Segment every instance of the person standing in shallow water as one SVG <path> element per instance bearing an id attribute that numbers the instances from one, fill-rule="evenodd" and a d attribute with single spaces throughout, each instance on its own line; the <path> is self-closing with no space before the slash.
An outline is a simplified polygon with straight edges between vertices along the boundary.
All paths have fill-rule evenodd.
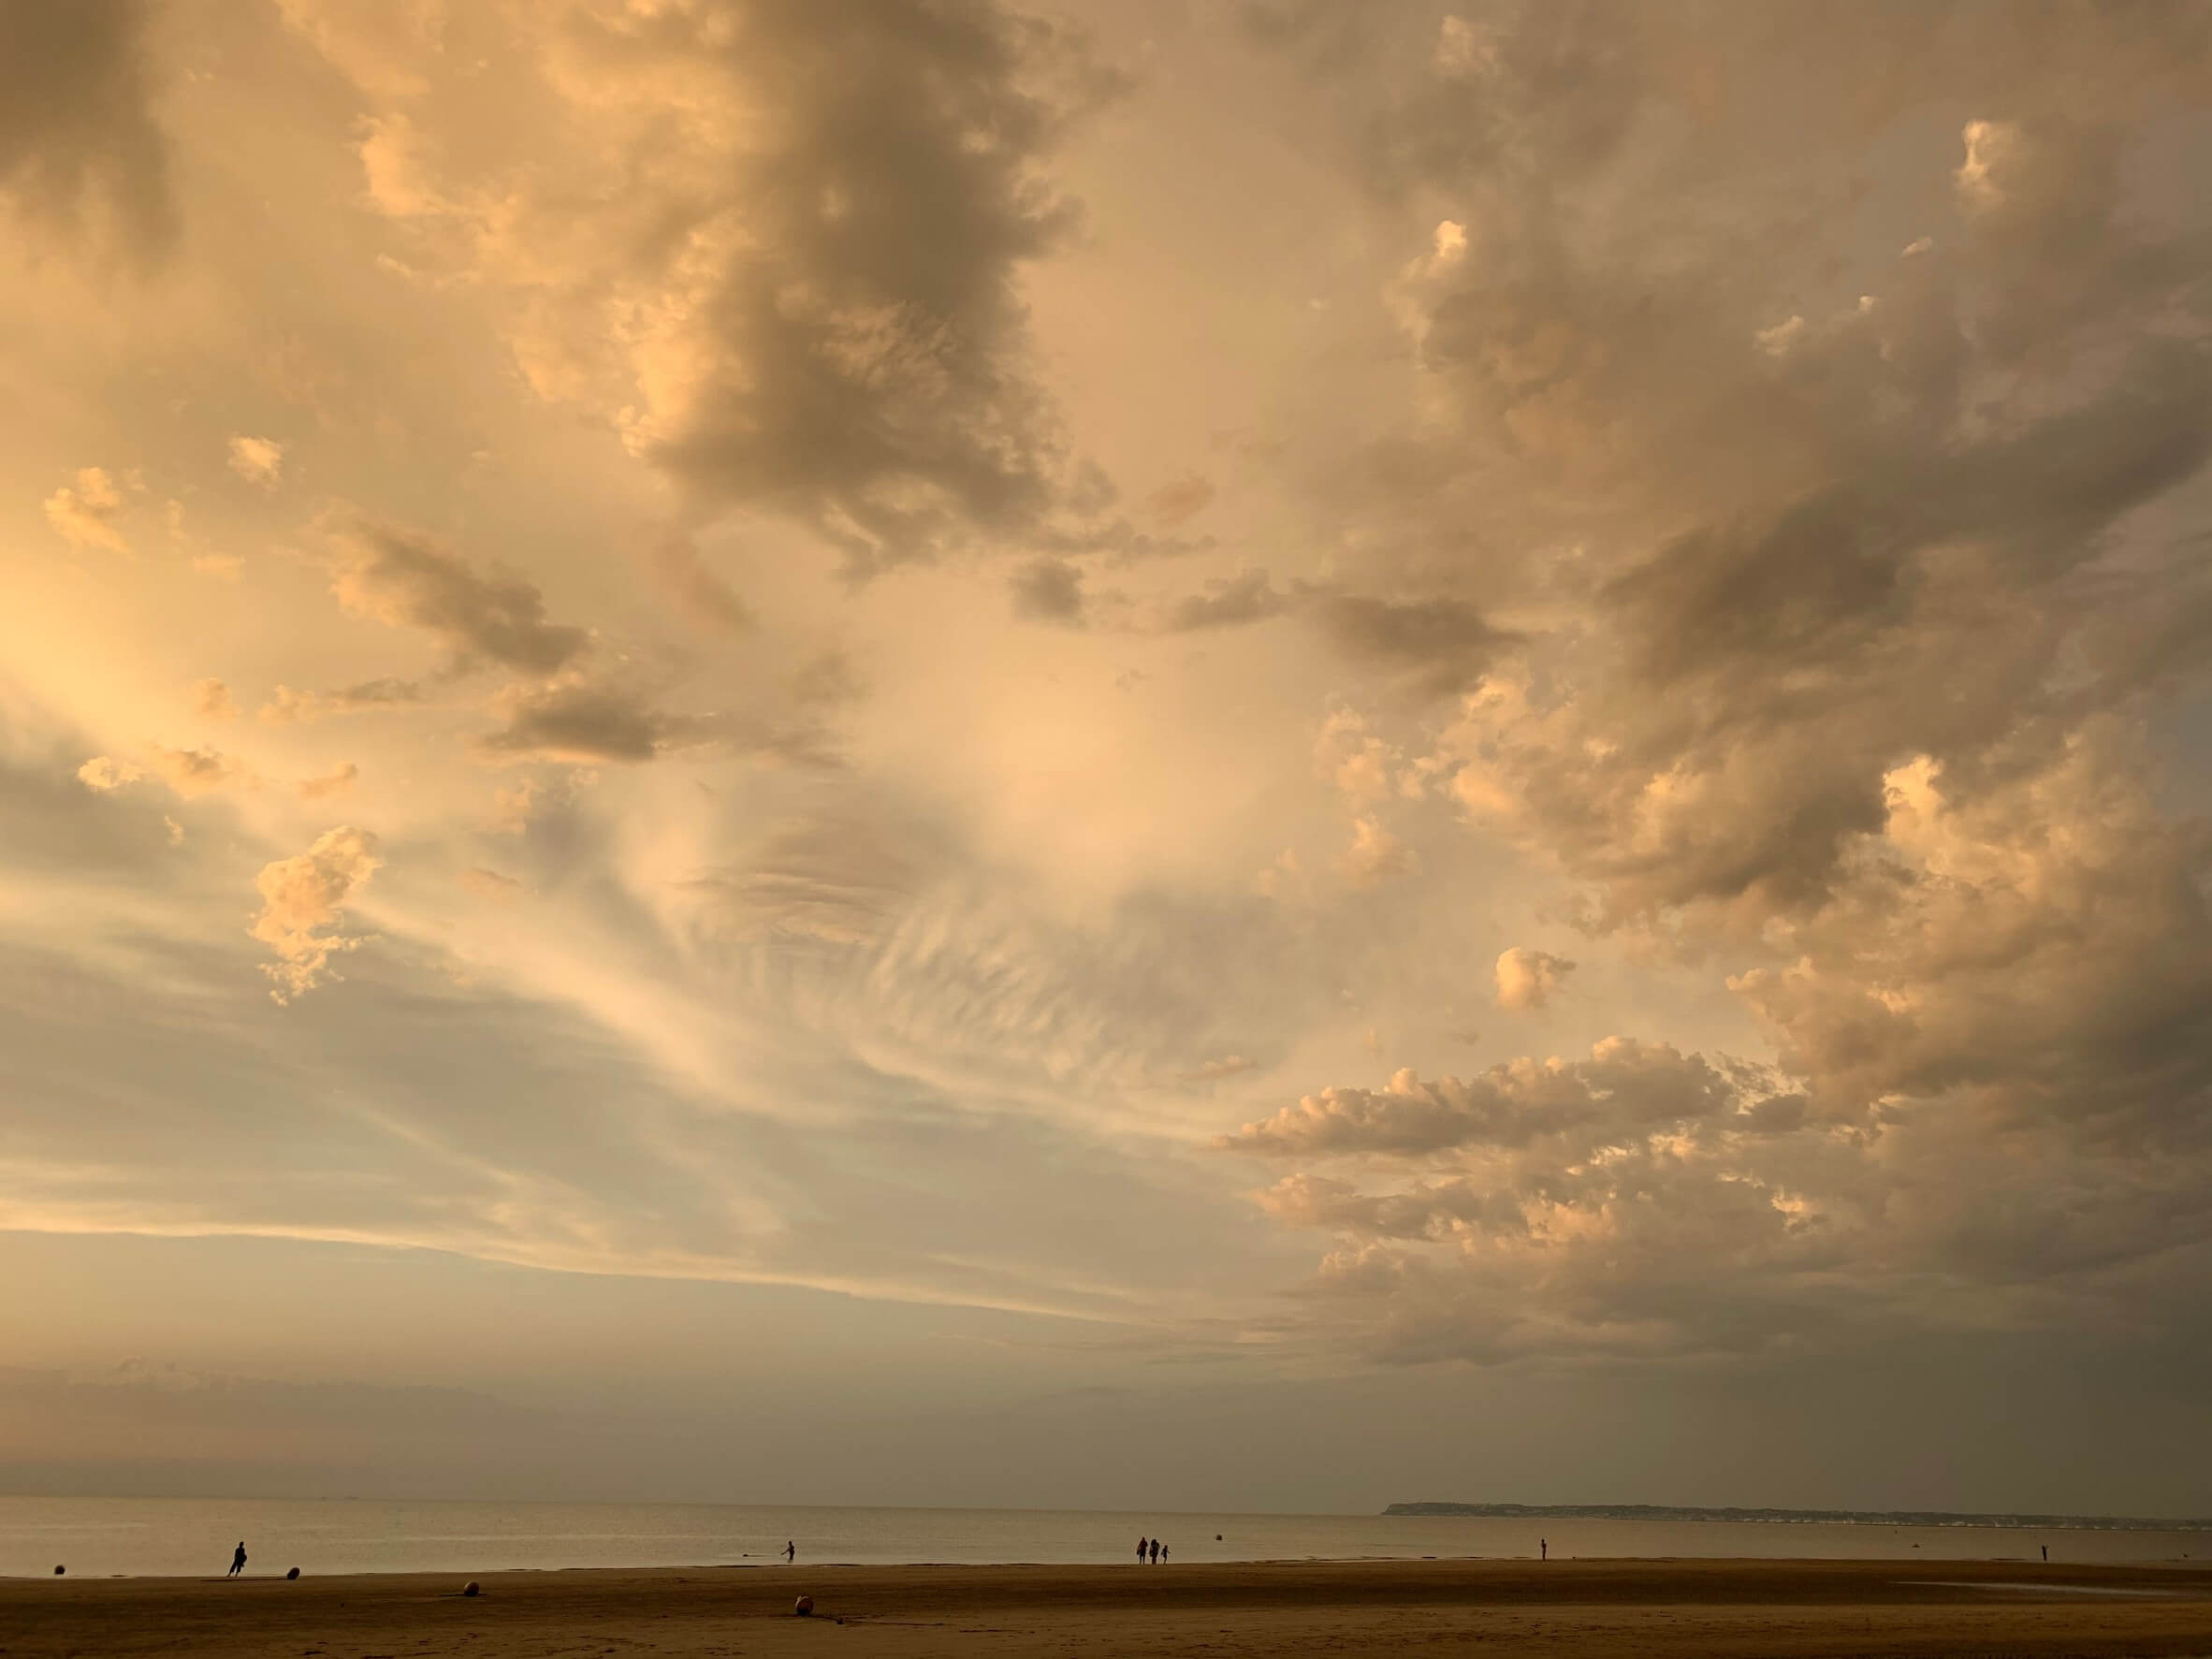
<path id="1" fill-rule="evenodd" d="M 238 1543 L 227 1577 L 235 1578 L 241 1574 L 248 1558 L 245 1545 L 242 1540 Z"/>
<path id="2" fill-rule="evenodd" d="M 1548 1561 L 1548 1539 L 1539 1538 L 1540 1562 Z"/>
<path id="3" fill-rule="evenodd" d="M 795 1561 L 795 1541 L 788 1540 L 785 1553 L 787 1558 L 787 1565 Z"/>
<path id="4" fill-rule="evenodd" d="M 1137 1561 L 1139 1564 L 1144 1564 L 1147 1558 L 1147 1553 L 1150 1542 L 1147 1538 L 1141 1536 L 1136 1550 Z"/>

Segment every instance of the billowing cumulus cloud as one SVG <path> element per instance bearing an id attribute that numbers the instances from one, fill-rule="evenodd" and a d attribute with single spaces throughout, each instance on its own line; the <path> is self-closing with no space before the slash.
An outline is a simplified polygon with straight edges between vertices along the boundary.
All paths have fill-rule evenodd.
<path id="1" fill-rule="evenodd" d="M 264 903 L 249 927 L 252 937 L 271 948 L 279 960 L 262 966 L 273 984 L 271 998 L 284 1005 L 331 978 L 330 956 L 359 947 L 363 937 L 337 932 L 347 903 L 382 865 L 376 836 L 350 825 L 327 830 L 302 854 L 266 865 L 255 880 Z"/>
<path id="2" fill-rule="evenodd" d="M 1398 1071 L 1382 1091 L 1337 1087 L 1321 1091 L 1218 1142 L 1223 1149 L 1274 1155 L 1423 1154 L 1527 1146 L 1541 1139 L 1574 1135 L 1570 1152 L 1590 1157 L 1624 1123 L 1671 1124 L 1739 1110 L 1739 1089 L 1701 1056 L 1681 1055 L 1670 1047 L 1615 1038 L 1597 1044 L 1589 1062 L 1516 1060 L 1468 1082 L 1448 1076 L 1426 1084 L 1410 1070 Z"/>
<path id="3" fill-rule="evenodd" d="M 43 503 L 48 524 L 73 545 L 123 552 L 129 548 L 116 522 L 124 507 L 123 495 L 104 468 L 91 467 L 79 470 L 74 483 L 56 489 Z"/>
<path id="4" fill-rule="evenodd" d="M 220 678 L 209 677 L 198 680 L 193 688 L 192 706 L 195 713 L 205 719 L 226 720 L 236 718 L 238 711 L 235 700 L 227 685 Z"/>
<path id="5" fill-rule="evenodd" d="M 1066 238 L 1074 213 L 1044 171 L 1070 119 L 1113 85 L 1070 34 L 988 5 L 961 9 L 893 0 L 850 11 L 757 0 L 733 7 L 638 8 L 604 0 L 573 0 L 540 15 L 543 81 L 590 138 L 542 182 L 524 186 L 439 175 L 434 139 L 400 117 L 382 118 L 361 150 L 374 201 L 451 258 L 517 295 L 513 348 L 541 394 L 599 404 L 619 424 L 627 443 L 706 500 L 793 515 L 833 540 L 859 571 L 1043 523 L 1074 497 L 1053 402 L 1036 384 L 1018 275 Z"/>
<path id="6" fill-rule="evenodd" d="M 284 446 L 277 441 L 266 438 L 234 435 L 228 440 L 227 456 L 229 469 L 240 478 L 266 488 L 274 489 L 282 480 Z"/>
<path id="7" fill-rule="evenodd" d="M 1779 1070 L 1630 1132 L 1645 1080 L 1615 1089 L 1598 1140 L 1562 1135 L 1555 1157 L 1484 1146 L 1461 1084 L 1326 1092 L 1238 1142 L 1285 1158 L 1340 1161 L 1286 1176 L 1268 1202 L 1283 1219 L 1341 1233 L 1321 1278 L 1400 1355 L 1809 1341 L 1813 1322 L 1990 1319 L 2084 1318 L 2102 1295 L 2147 1317 L 2206 1248 L 2176 1198 L 2212 1173 L 2188 1130 L 2212 1055 L 2179 1037 L 2180 999 L 2201 996 L 2207 949 L 2198 832 L 2160 816 L 2145 710 L 2191 683 L 2177 642 L 2212 645 L 2202 571 L 2176 526 L 2212 445 L 2212 370 L 2200 347 L 2205 226 L 2151 208 L 2122 158 L 2147 145 L 2145 96 L 2202 96 L 2207 20 L 2173 11 L 2140 32 L 2101 13 L 2047 14 L 1991 53 L 1979 8 L 1870 7 L 1847 40 L 1814 8 L 1773 13 L 1778 35 L 1708 32 L 1682 15 L 1646 11 L 1595 52 L 1593 11 L 1566 6 L 1465 21 L 1429 57 L 1372 65 L 1360 156 L 1381 197 L 1453 209 L 1389 288 L 1427 393 L 1421 418 L 1374 456 L 1392 492 L 1346 497 L 1421 555 L 1392 561 L 1434 592 L 1341 613 L 1336 626 L 1354 659 L 1437 664 L 1425 688 L 1457 701 L 1430 746 L 1384 723 L 1344 764 L 1401 749 L 1474 828 L 1556 871 L 1594 936 L 1737 966 L 1727 982 L 1773 1040 Z M 1885 111 L 1941 89 L 1968 110 L 1862 206 L 1885 227 L 1870 249 L 1828 236 L 1812 220 L 1868 177 L 1826 162 L 1879 88 Z M 1521 950 L 1498 961 L 1500 1004 L 1537 1007 L 1564 965 Z M 1694 51 L 1761 55 L 1702 84 L 1676 73 Z M 1276 11 L 1272 37 L 1317 51 L 1313 26 Z"/>
<path id="8" fill-rule="evenodd" d="M 152 743 L 145 747 L 149 769 L 165 779 L 178 793 L 189 796 L 206 793 L 248 778 L 247 769 L 240 760 L 207 746 L 194 749 L 172 748 Z"/>
<path id="9" fill-rule="evenodd" d="M 98 793 L 110 793 L 144 777 L 144 769 L 132 763 L 100 755 L 87 761 L 77 770 L 77 777 L 87 787 Z"/>
<path id="10" fill-rule="evenodd" d="M 205 793 L 235 782 L 251 782 L 251 775 L 240 760 L 210 747 L 184 749 L 149 742 L 141 749 L 145 764 L 107 756 L 95 757 L 84 763 L 76 773 L 80 781 L 98 793 L 110 793 L 150 776 L 160 778 L 181 795 L 190 796 Z"/>
<path id="11" fill-rule="evenodd" d="M 1421 785 L 1418 775 L 1406 769 L 1404 750 L 1378 735 L 1368 720 L 1354 708 L 1343 706 L 1332 709 L 1321 722 L 1315 739 L 1313 754 L 1316 773 L 1357 806 L 1371 807 L 1400 795 L 1419 794 Z"/>
<path id="12" fill-rule="evenodd" d="M 1511 1011 L 1527 1011 L 1541 1008 L 1558 992 L 1576 965 L 1572 960 L 1525 947 L 1513 947 L 1501 953 L 1494 966 L 1495 999 L 1497 1007 Z"/>
<path id="13" fill-rule="evenodd" d="M 333 715 L 404 706 L 421 702 L 425 693 L 417 682 L 386 677 L 322 691 L 301 691 L 283 683 L 276 686 L 258 714 L 262 721 L 280 725 L 318 720 Z"/>
<path id="14" fill-rule="evenodd" d="M 1340 861 L 1355 882 L 1369 887 L 1388 878 L 1413 874 L 1420 868 L 1419 857 L 1375 817 L 1361 815 L 1353 821 L 1351 840 Z"/>
<path id="15" fill-rule="evenodd" d="M 1398 1075 L 1383 1092 L 1332 1087 L 1244 1130 L 1230 1145 L 1300 1165 L 1265 1197 L 1272 1215 L 1342 1237 L 1319 1280 L 1368 1340 L 1404 1358 L 1541 1351 L 1655 1352 L 1837 1340 L 1897 1325 L 2156 1317 L 2212 1250 L 2190 1196 L 2212 1179 L 2212 1155 L 2195 1127 L 2212 1089 L 2212 1058 L 2192 1034 L 2212 982 L 2212 935 L 2192 834 L 2161 822 L 2129 770 L 2138 761 L 2125 729 L 2097 726 L 2056 764 L 1967 803 L 1948 797 L 1933 764 L 1914 761 L 1888 779 L 1884 854 L 1856 865 L 1839 894 L 1790 931 L 1789 961 L 1739 974 L 1730 984 L 1776 1038 L 1780 1065 L 1768 1069 L 1615 1040 L 1584 1065 L 1521 1061 L 1467 1083 Z"/>

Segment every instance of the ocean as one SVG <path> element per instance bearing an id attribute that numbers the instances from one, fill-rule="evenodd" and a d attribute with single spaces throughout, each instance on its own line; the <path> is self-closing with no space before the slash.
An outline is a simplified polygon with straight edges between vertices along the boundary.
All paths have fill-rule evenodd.
<path id="1" fill-rule="evenodd" d="M 0 1576 L 50 1576 L 58 1564 L 74 1576 L 222 1576 L 240 1538 L 250 1550 L 249 1575 L 428 1571 L 471 1573 L 509 1569 L 776 1564 L 788 1539 L 804 1564 L 1106 1564 L 1131 1561 L 1139 1535 L 1161 1537 L 1174 1563 L 1364 1558 L 1534 1558 L 1544 1536 L 1554 1558 L 1797 1558 L 1941 1560 L 2036 1559 L 2045 1544 L 2056 1563 L 2113 1563 L 2212 1559 L 2212 1532 L 1618 1520 L 609 1504 L 0 1497 Z"/>

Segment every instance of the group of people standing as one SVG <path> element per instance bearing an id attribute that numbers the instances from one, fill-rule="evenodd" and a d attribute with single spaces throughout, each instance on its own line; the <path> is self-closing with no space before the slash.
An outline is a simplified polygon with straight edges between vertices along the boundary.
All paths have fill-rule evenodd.
<path id="1" fill-rule="evenodd" d="M 1158 1539 L 1141 1537 L 1137 1546 L 1136 1554 L 1138 1564 L 1144 1564 L 1148 1562 L 1157 1564 L 1167 1559 L 1168 1550 Z"/>

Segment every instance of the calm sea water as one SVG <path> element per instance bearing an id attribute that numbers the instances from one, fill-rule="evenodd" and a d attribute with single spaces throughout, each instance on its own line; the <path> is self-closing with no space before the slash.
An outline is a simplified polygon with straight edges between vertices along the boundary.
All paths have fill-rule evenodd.
<path id="1" fill-rule="evenodd" d="M 239 1538 L 248 1541 L 251 1574 L 497 1570 L 767 1563 L 793 1540 L 803 1564 L 1008 1563 L 1108 1564 L 1130 1560 L 1139 1535 L 1161 1536 L 1175 1562 L 1369 1558 L 1533 1557 L 1543 1535 L 1555 1557 L 1881 1558 L 1931 1560 L 2033 1559 L 2046 1543 L 2055 1561 L 2108 1563 L 2212 1558 L 2212 1535 L 2202 1532 L 2025 1531 L 1979 1527 L 1590 1521 L 1543 1522 L 1468 1518 L 694 1506 L 0 1497 L 0 1576 L 50 1576 L 58 1563 L 72 1575 L 222 1575 Z"/>

